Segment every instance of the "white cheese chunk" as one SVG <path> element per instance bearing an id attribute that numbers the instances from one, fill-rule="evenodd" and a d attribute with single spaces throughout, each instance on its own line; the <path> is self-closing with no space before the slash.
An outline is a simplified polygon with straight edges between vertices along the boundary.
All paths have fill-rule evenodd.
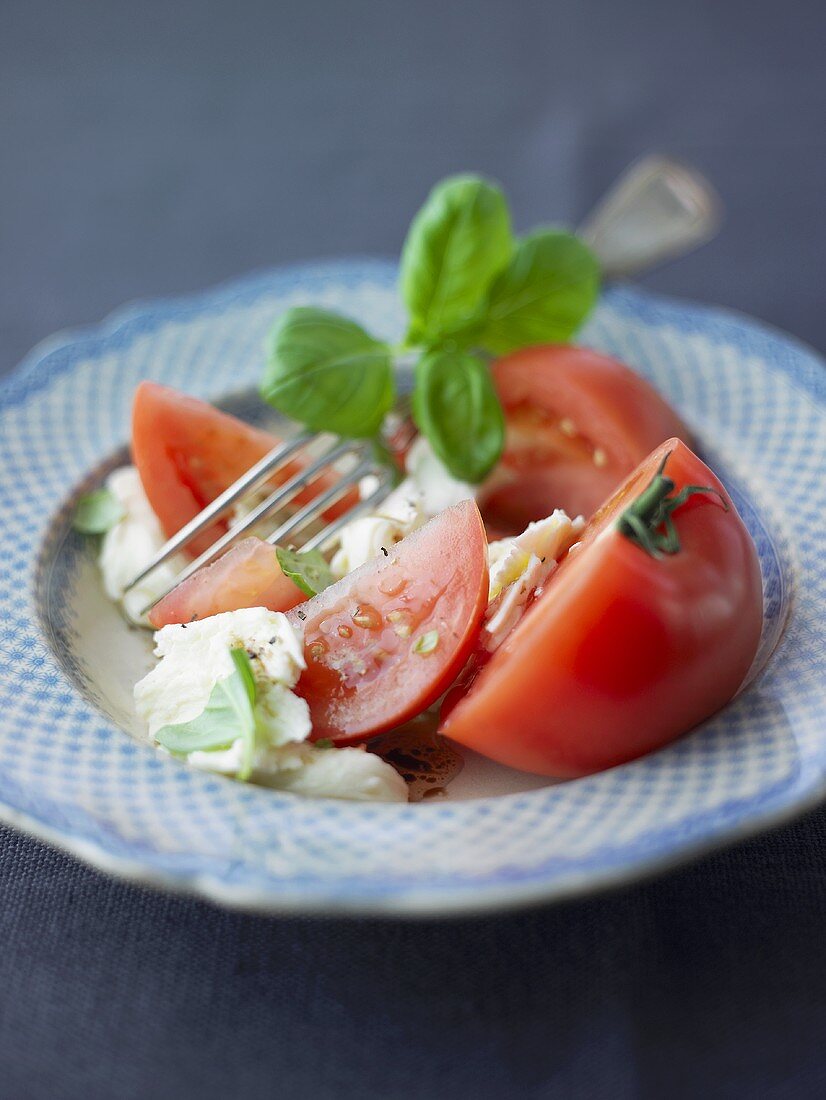
<path id="1" fill-rule="evenodd" d="M 433 451 L 427 439 L 423 436 L 419 436 L 410 447 L 406 457 L 406 467 L 409 478 L 420 495 L 424 511 L 428 517 L 432 517 L 449 507 L 468 499 L 477 499 L 478 487 L 454 478 Z"/>
<path id="2" fill-rule="evenodd" d="M 105 591 L 112 600 L 121 602 L 128 616 L 135 622 L 142 621 L 141 612 L 170 587 L 185 564 L 185 558 L 177 555 L 159 567 L 136 587 L 125 593 L 126 586 L 152 559 L 166 541 L 161 525 L 146 496 L 137 470 L 133 465 L 113 471 L 106 480 L 106 487 L 120 503 L 124 513 L 123 518 L 104 535 L 99 560 Z"/>
<path id="3" fill-rule="evenodd" d="M 547 518 L 530 524 L 519 536 L 493 542 L 488 547 L 490 570 L 489 603 L 483 624 L 483 641 L 489 652 L 497 649 L 519 620 L 530 597 L 545 584 L 557 565 L 584 527 L 584 520 L 581 516 L 571 520 L 563 510 L 557 510 Z"/>
<path id="4" fill-rule="evenodd" d="M 183 723 L 198 717 L 203 711 L 216 683 L 232 674 L 234 667 L 229 650 L 240 646 L 247 650 L 258 689 L 256 715 L 265 743 L 274 744 L 305 740 L 310 731 L 309 712 L 305 702 L 290 692 L 305 666 L 302 639 L 284 615 L 264 608 L 247 608 L 212 616 L 186 624 L 167 625 L 157 632 L 155 653 L 160 659 L 158 665 L 134 687 L 137 713 L 146 722 L 152 739 L 163 726 Z"/>
<path id="5" fill-rule="evenodd" d="M 408 800 L 407 785 L 395 769 L 375 754 L 367 751 L 363 747 L 319 748 L 308 744 L 279 750 L 280 760 L 269 759 L 257 760 L 254 778 L 259 782 L 278 789 L 285 790 L 311 797 L 328 797 L 359 801 L 404 802 Z"/>
<path id="6" fill-rule="evenodd" d="M 354 519 L 341 530 L 338 539 L 338 548 L 331 561 L 332 574 L 338 579 L 378 556 L 446 508 L 476 496 L 478 488 L 453 478 L 435 454 L 424 437 L 418 437 L 408 452 L 406 462 L 408 475 L 394 491 L 381 503 L 373 514 Z M 377 488 L 377 478 L 364 478 L 359 488 L 363 500 Z"/>
<path id="7" fill-rule="evenodd" d="M 338 579 L 381 554 L 383 550 L 388 550 L 406 536 L 423 525 L 428 517 L 424 510 L 421 497 L 410 479 L 406 479 L 380 504 L 375 514 L 356 518 L 342 528 L 339 537 L 339 546 L 331 561 L 331 569 L 334 575 Z M 372 492 L 375 486 L 365 485 L 361 490 L 364 497 Z"/>
<path id="8" fill-rule="evenodd" d="M 304 667 L 302 638 L 284 615 L 259 607 L 218 614 L 191 623 L 165 626 L 155 636 L 158 665 L 134 687 L 136 710 L 146 723 L 151 739 L 165 726 L 189 721 L 202 713 L 216 683 L 232 674 L 234 667 L 228 651 L 241 645 L 248 653 L 256 684 L 256 743 L 251 781 L 310 796 L 379 801 L 407 801 L 407 786 L 396 771 L 378 757 L 361 749 L 319 749 L 305 741 L 312 730 L 307 703 L 292 691 Z M 243 762 L 244 745 L 239 737 L 225 749 L 191 752 L 186 759 L 195 767 L 230 776 L 236 775 Z"/>

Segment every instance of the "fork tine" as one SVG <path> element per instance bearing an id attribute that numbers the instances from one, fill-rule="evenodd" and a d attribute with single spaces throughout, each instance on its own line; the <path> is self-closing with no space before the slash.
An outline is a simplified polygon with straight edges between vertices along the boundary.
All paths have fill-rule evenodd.
<path id="1" fill-rule="evenodd" d="M 147 565 L 125 587 L 124 592 L 128 592 L 212 523 L 250 489 L 262 481 L 283 461 L 310 441 L 313 437 L 312 433 L 304 432 L 278 445 L 235 482 L 167 541 Z"/>
<path id="2" fill-rule="evenodd" d="M 360 514 L 368 510 L 373 506 L 382 502 L 388 496 L 391 489 L 390 476 L 383 476 L 380 480 L 379 486 L 370 494 L 357 503 L 343 515 L 332 521 L 303 544 L 302 550 L 308 551 L 321 547 L 344 526 Z"/>
<path id="3" fill-rule="evenodd" d="M 374 491 L 325 527 L 305 543 L 302 549 L 311 550 L 325 543 L 342 527 L 353 518 L 386 497 L 391 488 L 389 474 L 376 469 L 376 463 L 370 458 L 364 458 L 353 470 L 345 474 L 320 496 L 314 498 L 268 537 L 266 541 L 275 544 L 289 534 L 302 527 L 347 490 L 357 485 L 364 476 L 373 473 L 379 477 L 379 485 Z M 221 550 L 247 529 L 268 509 L 272 496 L 247 517 L 242 527 L 231 529 L 206 552 L 186 567 L 166 589 L 141 611 L 141 616 L 145 615 L 161 600 L 188 577 L 220 555 Z M 297 482 L 300 478 L 302 485 L 312 478 L 312 470 L 318 471 L 342 453 L 353 453 L 351 444 L 342 444 L 291 480 Z M 278 495 L 283 494 L 284 485 Z"/>
<path id="4" fill-rule="evenodd" d="M 326 451 L 314 462 L 287 481 L 262 502 L 239 524 L 232 527 L 196 559 L 191 562 L 176 576 L 174 584 L 156 598 L 152 606 L 195 572 L 218 558 L 228 546 L 240 538 L 261 519 L 265 517 L 314 480 L 314 476 L 327 466 L 346 454 L 357 453 L 352 442 L 337 444 Z M 324 506 L 325 498 L 330 495 L 339 495 L 352 484 L 351 480 L 344 481 L 345 474 L 325 497 L 317 497 L 310 502 L 315 507 Z"/>
<path id="5" fill-rule="evenodd" d="M 325 507 L 341 494 L 343 488 L 350 488 L 357 485 L 362 476 L 375 471 L 375 463 L 372 459 L 366 458 L 353 470 L 320 496 L 315 498 L 297 512 L 268 536 L 266 541 L 275 546 L 288 535 L 299 529 L 318 514 L 322 513 Z M 348 509 L 346 517 L 352 516 L 352 509 Z"/>

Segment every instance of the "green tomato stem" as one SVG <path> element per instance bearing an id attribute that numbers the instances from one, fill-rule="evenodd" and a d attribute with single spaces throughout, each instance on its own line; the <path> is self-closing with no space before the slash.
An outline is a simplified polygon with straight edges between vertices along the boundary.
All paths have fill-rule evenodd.
<path id="1" fill-rule="evenodd" d="M 660 559 L 664 556 L 679 553 L 681 546 L 673 515 L 691 496 L 698 494 L 711 494 L 718 497 L 727 512 L 729 506 L 722 494 L 712 487 L 692 485 L 686 486 L 674 496 L 670 495 L 676 487 L 674 481 L 664 475 L 665 466 L 672 453 L 668 452 L 663 458 L 657 471 L 651 481 L 632 504 L 621 514 L 616 525 L 619 532 L 653 558 Z"/>

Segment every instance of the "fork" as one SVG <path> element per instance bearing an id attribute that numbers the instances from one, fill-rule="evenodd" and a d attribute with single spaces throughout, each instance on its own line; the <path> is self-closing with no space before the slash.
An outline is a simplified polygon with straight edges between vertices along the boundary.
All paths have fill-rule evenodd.
<path id="1" fill-rule="evenodd" d="M 720 223 L 721 203 L 710 184 L 696 170 L 664 156 L 650 155 L 630 165 L 578 231 L 598 256 L 605 276 L 613 279 L 641 271 L 685 253 L 713 237 Z M 310 463 L 277 487 L 241 521 L 233 525 L 204 552 L 184 568 L 141 614 L 145 614 L 186 578 L 217 559 L 233 543 L 282 508 L 331 468 L 341 474 L 337 481 L 277 526 L 265 539 L 272 546 L 317 524 L 329 508 L 368 477 L 375 478 L 375 486 L 352 506 L 304 540 L 300 548 L 306 551 L 326 547 L 347 522 L 385 500 L 392 487 L 393 478 L 389 469 L 374 458 L 368 444 L 334 438 Z M 278 445 L 174 535 L 124 589 L 130 591 L 215 522 L 225 516 L 240 499 L 272 478 L 285 463 L 324 439 L 305 431 L 294 435 Z"/>
<path id="2" fill-rule="evenodd" d="M 378 504 L 388 496 L 393 484 L 393 476 L 389 468 L 375 459 L 368 444 L 334 438 L 312 461 L 277 487 L 237 523 L 232 525 L 209 548 L 188 564 L 162 592 L 141 612 L 142 617 L 176 587 L 199 569 L 218 559 L 232 544 L 270 516 L 281 510 L 331 468 L 341 474 L 335 482 L 278 525 L 265 539 L 275 546 L 305 528 L 314 526 L 328 509 L 368 477 L 375 478 L 375 485 L 368 494 L 357 501 L 344 512 L 303 541 L 301 549 L 307 551 L 320 548 L 329 542 L 347 522 Z M 273 477 L 284 464 L 317 443 L 321 437 L 302 431 L 280 443 L 169 539 L 145 567 L 129 582 L 124 591 L 133 589 L 161 565 L 182 550 L 197 536 L 223 517 L 244 497 Z"/>

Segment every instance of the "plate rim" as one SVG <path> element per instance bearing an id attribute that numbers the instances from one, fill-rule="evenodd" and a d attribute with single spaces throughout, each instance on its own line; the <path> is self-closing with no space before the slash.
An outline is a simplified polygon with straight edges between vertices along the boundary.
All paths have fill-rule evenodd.
<path id="1" fill-rule="evenodd" d="M 68 829 L 51 825 L 0 799 L 0 820 L 103 871 L 144 887 L 160 888 L 202 898 L 225 907 L 270 914 L 365 915 L 407 917 L 435 917 L 509 910 L 592 894 L 647 878 L 796 818 L 826 797 L 826 769 L 801 769 L 793 783 L 767 800 L 759 811 L 734 822 L 722 820 L 704 836 L 679 840 L 667 851 L 637 856 L 603 869 L 572 871 L 525 883 L 410 887 L 380 896 L 358 897 L 323 892 L 308 894 L 298 889 L 288 893 L 224 882 L 218 875 L 203 873 L 193 875 L 159 867 L 137 857 L 128 858 L 108 850 L 105 844 Z M 219 302 L 228 307 L 280 276 L 302 274 L 329 277 L 359 268 L 363 275 L 371 270 L 385 278 L 398 267 L 393 259 L 370 256 L 350 256 L 266 268 L 189 294 L 134 301 L 114 310 L 100 323 L 65 329 L 39 342 L 0 383 L 0 403 L 3 407 L 48 385 L 63 371 L 43 370 L 42 380 L 36 379 L 37 371 L 57 351 L 114 335 L 131 321 L 151 315 L 161 324 L 165 316 L 203 313 Z M 779 329 L 737 311 L 663 295 L 624 284 L 607 292 L 612 297 L 627 297 L 638 303 L 650 302 L 699 314 L 702 320 L 723 320 L 779 343 L 823 368 L 826 364 L 816 349 Z M 767 367 L 795 380 L 815 402 L 818 398 L 794 370 L 785 370 L 782 364 L 768 362 Z"/>

